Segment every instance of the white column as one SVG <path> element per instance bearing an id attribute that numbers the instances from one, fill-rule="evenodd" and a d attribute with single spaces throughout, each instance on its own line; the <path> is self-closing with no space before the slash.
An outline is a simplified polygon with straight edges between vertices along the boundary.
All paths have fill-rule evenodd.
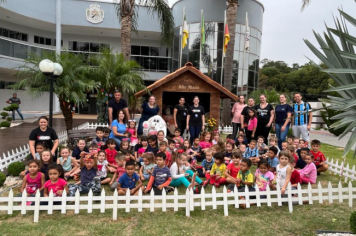
<path id="1" fill-rule="evenodd" d="M 56 0 L 56 53 L 59 55 L 61 52 L 61 0 Z"/>

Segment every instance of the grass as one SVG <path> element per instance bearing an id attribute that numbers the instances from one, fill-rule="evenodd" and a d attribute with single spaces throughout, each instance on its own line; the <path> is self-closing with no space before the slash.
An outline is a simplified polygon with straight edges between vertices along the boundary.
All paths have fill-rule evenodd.
<path id="1" fill-rule="evenodd" d="M 223 217 L 223 206 L 218 207 L 216 211 L 209 207 L 202 211 L 196 207 L 189 219 L 185 215 L 185 209 L 179 209 L 178 213 L 170 209 L 163 213 L 158 209 L 151 213 L 147 208 L 138 214 L 136 209 L 126 214 L 123 209 L 118 209 L 118 222 L 112 222 L 112 210 L 107 210 L 105 214 L 95 210 L 89 215 L 84 209 L 76 216 L 72 210 L 63 215 L 55 211 L 53 215 L 47 215 L 47 212 L 41 212 L 39 223 L 33 223 L 33 212 L 28 212 L 27 216 L 16 212 L 12 215 L 7 215 L 7 212 L 0 212 L 0 219 L 1 235 L 64 235 L 68 234 L 75 235 L 97 235 L 101 234 L 108 235 L 212 235 L 229 235 L 234 231 L 241 235 L 315 235 L 316 229 L 343 231 L 349 231 L 349 217 L 353 211 L 344 200 L 345 203 L 329 203 L 320 204 L 316 202 L 312 205 L 293 206 L 294 212 L 290 214 L 287 206 L 278 207 L 275 203 L 271 208 L 264 205 L 260 207 L 253 206 L 249 209 L 241 210 L 229 205 L 229 217 Z M 321 150 L 328 157 L 341 160 L 342 150 L 334 146 L 323 144 Z M 325 188 L 330 180 L 334 186 L 339 182 L 340 176 L 324 173 L 317 178 Z M 351 165 L 356 164 L 350 153 L 346 161 Z M 106 184 L 105 188 L 107 195 L 112 193 Z M 182 185 L 178 190 L 181 194 L 186 190 Z M 206 192 L 211 193 L 211 186 L 207 186 Z M 15 195 L 20 189 L 14 189 Z M 221 193 L 222 188 L 216 190 Z"/>

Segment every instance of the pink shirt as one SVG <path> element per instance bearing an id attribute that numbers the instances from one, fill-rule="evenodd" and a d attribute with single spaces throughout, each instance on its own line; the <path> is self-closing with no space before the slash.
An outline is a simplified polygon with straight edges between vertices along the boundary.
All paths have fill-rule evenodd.
<path id="1" fill-rule="evenodd" d="M 51 180 L 48 180 L 44 185 L 45 188 L 47 188 L 48 192 L 49 195 L 51 190 L 53 191 L 53 196 L 62 196 L 62 193 L 57 193 L 57 192 L 62 190 L 63 192 L 65 185 L 66 187 L 67 183 L 64 179 L 59 178 L 57 182 L 56 183 L 52 183 Z"/>
<path id="2" fill-rule="evenodd" d="M 202 149 L 211 148 L 212 147 L 212 143 L 210 142 L 202 141 L 198 144 L 200 145 Z"/>
<path id="3" fill-rule="evenodd" d="M 314 163 L 310 163 L 312 164 L 308 164 L 301 170 L 299 170 L 300 175 L 301 177 L 305 177 L 309 179 L 310 179 L 310 180 L 312 184 L 316 183 L 317 176 L 317 172 L 316 167 Z"/>
<path id="4" fill-rule="evenodd" d="M 256 117 L 252 119 L 249 119 L 248 124 L 248 129 L 249 131 L 253 131 L 254 128 L 257 127 L 257 118 Z"/>
<path id="5" fill-rule="evenodd" d="M 233 116 L 232 122 L 235 123 L 241 123 L 240 119 L 241 117 L 241 113 L 243 109 L 246 105 L 247 104 L 241 104 L 238 102 L 236 102 L 233 107 L 232 109 L 232 113 L 234 113 Z"/>
<path id="6" fill-rule="evenodd" d="M 35 194 L 38 188 L 39 190 L 42 187 L 41 180 L 42 173 L 40 172 L 38 172 L 36 178 L 34 179 L 31 178 L 29 173 L 28 175 L 27 173 L 26 180 L 26 192 L 29 194 Z"/>

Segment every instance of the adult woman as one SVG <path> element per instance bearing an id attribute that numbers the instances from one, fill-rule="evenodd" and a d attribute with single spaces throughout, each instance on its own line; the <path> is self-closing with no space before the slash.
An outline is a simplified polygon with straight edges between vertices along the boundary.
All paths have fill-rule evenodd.
<path id="1" fill-rule="evenodd" d="M 281 146 L 282 142 L 286 140 L 286 138 L 289 128 L 291 119 L 292 111 L 292 107 L 288 104 L 286 102 L 286 97 L 283 93 L 279 96 L 280 104 L 276 106 L 275 111 L 275 119 L 273 127 L 276 133 L 276 137 L 278 138 L 278 145 L 281 150 Z"/>
<path id="2" fill-rule="evenodd" d="M 181 131 L 182 134 L 184 132 L 182 131 L 186 128 L 187 114 L 187 108 L 185 105 L 185 99 L 184 97 L 180 97 L 179 104 L 177 104 L 174 108 L 173 119 L 174 117 L 175 128 L 179 128 Z"/>
<path id="3" fill-rule="evenodd" d="M 109 138 L 111 138 L 115 140 L 117 147 L 116 145 L 117 149 L 120 145 L 123 138 L 128 138 L 128 134 L 126 133 L 125 135 L 126 129 L 126 121 L 125 114 L 123 110 L 119 110 L 117 113 L 117 119 L 114 120 L 111 125 L 111 132 L 109 136 Z"/>
<path id="4" fill-rule="evenodd" d="M 238 132 L 241 127 L 241 113 L 246 105 L 244 102 L 245 100 L 244 96 L 240 95 L 239 98 L 238 102 L 235 103 L 233 107 L 231 112 L 232 112 L 233 117 L 232 121 L 233 131 L 233 139 L 234 141 Z"/>
<path id="5" fill-rule="evenodd" d="M 137 132 L 138 135 L 142 135 L 143 133 L 143 122 L 158 114 L 160 110 L 156 103 L 156 99 L 154 95 L 151 95 L 149 98 L 148 102 L 144 103 L 140 109 L 141 115 L 141 116 L 138 127 Z"/>
<path id="6" fill-rule="evenodd" d="M 39 121 L 39 127 L 32 130 L 29 136 L 29 142 L 30 152 L 33 158 L 34 157 L 36 152 L 35 149 L 37 143 L 44 143 L 46 147 L 50 150 L 54 160 L 52 161 L 56 161 L 56 151 L 58 147 L 59 141 L 58 137 L 54 129 L 48 127 L 48 118 L 45 116 L 41 116 L 38 121 Z"/>
<path id="7" fill-rule="evenodd" d="M 255 138 L 256 137 L 261 136 L 263 136 L 265 140 L 264 140 L 266 144 L 268 141 L 268 137 L 274 117 L 274 109 L 272 105 L 268 103 L 267 104 L 267 99 L 265 95 L 261 93 L 260 98 L 260 104 L 256 105 L 255 108 L 257 112 L 257 117 L 258 121 Z"/>
<path id="8" fill-rule="evenodd" d="M 195 96 L 193 100 L 193 105 L 188 108 L 187 120 L 187 124 L 186 129 L 189 129 L 190 135 L 190 142 L 193 143 L 194 139 L 199 136 L 201 131 L 204 130 L 205 126 L 205 111 L 203 106 L 199 105 L 199 97 Z"/>

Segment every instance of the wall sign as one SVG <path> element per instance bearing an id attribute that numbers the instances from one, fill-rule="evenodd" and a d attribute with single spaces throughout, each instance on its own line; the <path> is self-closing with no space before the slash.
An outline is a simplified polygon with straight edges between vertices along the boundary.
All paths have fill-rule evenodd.
<path id="1" fill-rule="evenodd" d="M 183 89 L 194 90 L 198 90 L 199 88 L 199 86 L 195 86 L 189 85 L 188 86 L 184 85 L 180 85 L 179 84 L 178 89 Z"/>
<path id="2" fill-rule="evenodd" d="M 88 21 L 94 24 L 101 23 L 103 21 L 104 17 L 104 12 L 99 5 L 95 4 L 91 4 L 86 10 L 86 17 Z"/>

